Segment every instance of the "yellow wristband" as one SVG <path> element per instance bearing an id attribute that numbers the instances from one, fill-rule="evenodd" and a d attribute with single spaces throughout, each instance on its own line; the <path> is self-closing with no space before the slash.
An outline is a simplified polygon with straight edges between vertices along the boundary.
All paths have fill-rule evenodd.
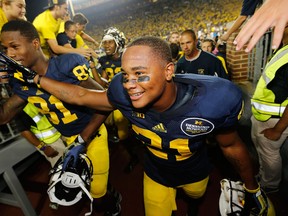
<path id="1" fill-rule="evenodd" d="M 39 149 L 41 148 L 46 144 L 43 142 L 40 143 L 40 144 L 35 147 Z"/>
<path id="2" fill-rule="evenodd" d="M 243 184 L 243 188 L 246 189 L 244 190 L 250 193 L 256 193 L 260 190 L 260 186 L 258 183 L 258 188 L 251 190 L 246 188 L 245 185 L 246 184 Z"/>

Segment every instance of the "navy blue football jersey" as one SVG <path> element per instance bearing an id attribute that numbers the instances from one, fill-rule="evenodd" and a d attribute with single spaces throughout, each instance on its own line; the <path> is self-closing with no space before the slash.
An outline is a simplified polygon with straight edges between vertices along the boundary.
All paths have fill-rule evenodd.
<path id="1" fill-rule="evenodd" d="M 239 120 L 242 109 L 242 95 L 240 90 L 231 82 L 227 80 L 212 76 L 206 76 L 191 74 L 175 75 L 174 81 L 177 85 L 177 97 L 176 101 L 172 107 L 165 111 L 160 113 L 149 109 L 145 110 L 145 108 L 140 110 L 133 107 L 129 97 L 122 84 L 122 73 L 114 77 L 108 89 L 108 96 L 109 100 L 131 123 L 137 138 L 143 142 L 147 147 L 147 152 L 144 163 L 145 171 L 149 177 L 161 184 L 172 187 L 194 182 L 201 180 L 208 176 L 211 168 L 205 147 L 205 140 L 207 135 L 218 130 L 234 126 Z"/>
<path id="2" fill-rule="evenodd" d="M 105 71 L 107 73 L 108 77 L 108 82 L 111 82 L 112 78 L 118 73 L 121 72 L 121 56 L 117 59 L 116 60 L 111 58 L 111 57 L 106 55 L 99 58 L 99 62 L 101 66 L 100 67 L 98 70 L 100 74 L 104 73 L 101 71 Z"/>
<path id="3" fill-rule="evenodd" d="M 73 105 L 60 101 L 59 99 L 42 89 L 38 88 L 36 84 L 31 84 L 25 83 L 21 76 L 23 75 L 19 72 L 14 74 L 14 78 L 10 80 L 13 87 L 13 92 L 23 99 L 33 104 L 40 109 L 40 112 L 46 115 L 55 128 L 64 136 L 71 136 L 80 133 L 90 120 L 93 113 L 92 110 L 85 107 Z M 87 80 L 89 76 L 87 69 L 90 66 L 85 58 L 77 54 L 67 54 L 51 58 L 45 76 L 60 81 L 78 85 L 83 80 Z"/>
<path id="4" fill-rule="evenodd" d="M 228 79 L 228 76 L 221 62 L 217 57 L 210 53 L 208 53 L 204 51 L 200 51 L 200 55 L 197 58 L 190 61 L 186 60 L 185 56 L 181 57 L 177 62 L 177 66 L 176 73 L 182 74 L 189 73 L 195 74 L 206 75 L 217 76 L 223 78 Z"/>

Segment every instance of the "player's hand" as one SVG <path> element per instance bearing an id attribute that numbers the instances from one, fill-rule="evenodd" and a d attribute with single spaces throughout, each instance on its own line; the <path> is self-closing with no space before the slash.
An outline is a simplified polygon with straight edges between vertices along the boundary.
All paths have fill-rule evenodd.
<path id="1" fill-rule="evenodd" d="M 55 157 L 60 153 L 57 151 L 52 147 L 48 145 L 47 145 L 44 151 L 43 150 L 44 154 L 48 157 L 52 157 L 51 158 Z"/>
<path id="2" fill-rule="evenodd" d="M 1 62 L 7 65 L 10 71 L 12 70 L 10 69 L 14 69 L 16 70 L 12 72 L 14 72 L 18 71 L 21 72 L 25 81 L 26 82 L 30 83 L 34 83 L 34 78 L 37 74 L 36 72 L 26 67 L 25 67 L 17 62 L 13 59 L 4 54 L 5 53 L 0 52 L 0 56 L 3 58 L 0 58 L 0 62 Z"/>
<path id="3" fill-rule="evenodd" d="M 72 163 L 72 166 L 75 167 L 76 165 L 80 154 L 85 152 L 85 146 L 86 144 L 80 136 L 81 135 L 79 135 L 76 141 L 71 146 L 68 151 L 64 156 L 63 163 L 63 171 L 65 171 L 69 163 Z"/>
<path id="4" fill-rule="evenodd" d="M 252 214 L 253 215 L 257 215 L 262 216 L 267 215 L 268 207 L 268 200 L 266 195 L 264 191 L 260 189 L 260 185 L 257 189 L 253 190 L 246 189 L 244 185 L 245 195 L 245 199 L 244 208 L 242 214 L 242 216 L 248 216 Z"/>

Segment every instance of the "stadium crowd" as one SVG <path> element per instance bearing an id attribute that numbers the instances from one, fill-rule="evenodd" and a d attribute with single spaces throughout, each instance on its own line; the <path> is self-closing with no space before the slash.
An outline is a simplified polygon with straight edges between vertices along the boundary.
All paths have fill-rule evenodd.
<path id="1" fill-rule="evenodd" d="M 153 2 L 148 3 L 144 1 L 140 1 L 133 4 L 133 2 L 129 3 L 129 6 L 118 7 L 116 10 L 112 5 L 110 11 L 94 13 L 88 9 L 85 11 L 85 15 L 89 17 L 90 23 L 87 27 L 87 31 L 92 35 L 100 42 L 104 29 L 114 26 L 124 32 L 128 41 L 134 38 L 147 35 L 154 36 L 158 36 L 165 38 L 173 31 L 183 32 L 186 29 L 193 29 L 197 32 L 199 31 L 206 37 L 213 38 L 217 35 L 225 33 L 226 25 L 230 22 L 236 19 L 241 8 L 241 1 L 237 0 L 209 1 L 201 1 L 203 0 L 191 1 L 184 0 L 174 1 L 164 0 L 153 3 Z"/>

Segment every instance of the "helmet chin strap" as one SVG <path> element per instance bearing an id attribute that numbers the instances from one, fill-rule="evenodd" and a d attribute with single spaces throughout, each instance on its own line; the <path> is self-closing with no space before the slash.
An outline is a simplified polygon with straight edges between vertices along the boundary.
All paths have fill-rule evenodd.
<path id="1" fill-rule="evenodd" d="M 93 199 L 89 191 L 91 180 L 91 176 L 93 172 L 93 167 L 91 161 L 86 154 L 79 154 L 81 162 L 77 162 L 84 165 L 79 173 L 74 167 L 68 169 L 64 171 L 62 170 L 63 166 L 63 159 L 60 158 L 53 168 L 50 172 L 51 176 L 50 185 L 47 191 L 50 201 L 57 204 L 64 206 L 69 206 L 73 205 L 78 202 L 82 197 L 84 193 L 90 200 L 90 212 L 85 213 L 85 216 L 91 215 L 93 210 Z"/>

